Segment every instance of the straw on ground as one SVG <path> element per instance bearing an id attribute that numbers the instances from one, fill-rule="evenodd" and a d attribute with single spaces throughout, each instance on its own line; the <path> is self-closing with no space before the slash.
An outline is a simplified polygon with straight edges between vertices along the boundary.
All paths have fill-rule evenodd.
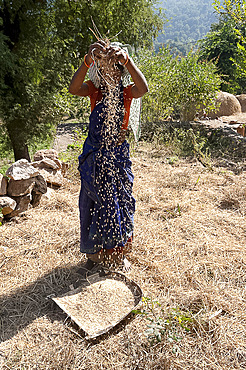
<path id="1" fill-rule="evenodd" d="M 1 321 L 0 368 L 5 369 L 96 369 L 221 369 L 241 369 L 246 367 L 246 291 L 245 287 L 246 265 L 246 244 L 245 221 L 246 199 L 246 173 L 238 175 L 218 167 L 211 172 L 195 159 L 178 160 L 169 164 L 165 157 L 165 149 L 156 151 L 153 145 L 142 144 L 134 151 L 133 166 L 135 176 L 134 193 L 137 203 L 135 222 L 134 247 L 131 257 L 132 269 L 128 276 L 140 285 L 145 296 L 158 300 L 163 307 L 177 307 L 186 312 L 191 312 L 196 318 L 196 323 L 179 344 L 181 352 L 173 354 L 171 344 L 164 341 L 151 347 L 144 334 L 146 324 L 142 318 L 137 316 L 125 322 L 117 330 L 106 335 L 96 342 L 85 342 L 83 335 L 47 297 L 65 290 L 78 278 L 76 271 L 83 259 L 79 252 L 78 184 L 69 183 L 57 192 L 54 199 L 42 203 L 40 207 L 30 210 L 14 221 L 1 225 L 0 246 L 0 286 L 1 292 L 0 313 Z"/>

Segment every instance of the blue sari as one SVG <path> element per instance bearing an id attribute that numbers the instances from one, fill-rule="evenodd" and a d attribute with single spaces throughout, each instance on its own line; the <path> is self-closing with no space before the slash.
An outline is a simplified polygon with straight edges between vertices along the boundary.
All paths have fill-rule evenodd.
<path id="1" fill-rule="evenodd" d="M 79 157 L 79 168 L 81 179 L 81 188 L 79 200 L 81 234 L 80 251 L 84 253 L 91 254 L 97 253 L 102 249 L 113 249 L 117 247 L 124 247 L 127 242 L 133 233 L 133 220 L 135 209 L 135 200 L 132 195 L 132 189 L 134 177 L 131 170 L 131 162 L 129 152 L 129 145 L 126 140 L 121 145 L 117 145 L 123 119 L 123 110 L 124 106 L 123 93 L 123 88 L 121 84 L 120 89 L 119 99 L 115 101 L 119 108 L 115 117 L 115 123 L 116 131 L 112 133 L 111 137 L 105 138 L 105 127 L 107 107 L 104 97 L 95 107 L 91 113 L 89 124 L 89 133 L 83 147 L 83 152 Z M 108 139 L 110 139 L 110 145 L 108 145 Z"/>

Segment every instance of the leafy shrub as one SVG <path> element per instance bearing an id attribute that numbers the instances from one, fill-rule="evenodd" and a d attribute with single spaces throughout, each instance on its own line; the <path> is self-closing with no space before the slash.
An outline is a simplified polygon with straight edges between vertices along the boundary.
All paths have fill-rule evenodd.
<path id="1" fill-rule="evenodd" d="M 216 93 L 219 89 L 221 81 L 218 75 L 216 66 L 211 62 L 199 62 L 198 55 L 191 52 L 184 58 L 173 58 L 168 48 L 163 48 L 156 55 L 143 49 L 138 56 L 138 65 L 145 76 L 149 86 L 149 93 L 143 97 L 142 122 L 150 122 L 163 121 L 169 116 L 180 116 L 182 121 L 186 121 L 194 119 L 196 112 L 203 108 L 207 111 L 215 108 L 214 98 Z"/>
<path id="2" fill-rule="evenodd" d="M 11 151 L 12 149 L 11 145 L 7 131 L 6 127 L 2 124 L 1 125 L 1 120 L 0 122 L 0 157 L 1 159 L 11 155 Z"/>
<path id="3" fill-rule="evenodd" d="M 222 90 L 235 94 L 243 92 L 245 85 L 245 78 L 235 67 L 234 62 L 240 60 L 239 56 L 240 52 L 239 48 L 244 45 L 240 41 L 240 39 L 234 20 L 220 20 L 220 22 L 211 26 L 211 30 L 204 39 L 200 41 L 200 50 L 199 52 L 201 60 L 214 60 L 218 68 L 218 70 L 223 76 Z"/>
<path id="4" fill-rule="evenodd" d="M 85 97 L 82 98 L 78 96 L 72 95 L 67 91 L 67 88 L 65 88 L 58 94 L 57 95 L 57 104 L 65 116 L 66 114 L 70 117 L 68 118 L 76 119 L 80 120 L 87 123 L 90 112 L 90 103 L 89 98 L 85 98 Z"/>
<path id="5" fill-rule="evenodd" d="M 191 332 L 191 327 L 194 320 L 191 313 L 186 312 L 182 312 L 179 308 L 175 308 L 163 309 L 160 303 L 151 299 L 152 298 L 144 297 L 142 299 L 142 308 L 139 310 L 133 310 L 132 312 L 136 314 L 141 315 L 146 318 L 149 322 L 145 331 L 145 334 L 151 345 L 157 342 L 165 341 L 171 344 L 173 352 L 176 353 L 180 350 L 178 344 L 184 337 L 185 333 Z"/>
<path id="6" fill-rule="evenodd" d="M 177 70 L 174 83 L 175 83 L 175 90 L 173 98 L 173 103 L 181 114 L 181 121 L 188 121 L 194 119 L 196 112 L 204 108 L 205 111 L 209 111 L 215 108 L 215 100 L 214 100 L 216 93 L 219 89 L 221 81 L 218 75 L 216 66 L 211 62 L 199 62 L 198 60 L 199 56 L 190 52 L 186 58 L 176 59 L 177 63 Z"/>
<path id="7" fill-rule="evenodd" d="M 143 73 L 148 83 L 149 91 L 143 98 L 142 111 L 142 120 L 145 122 L 153 122 L 163 120 L 174 111 L 172 98 L 175 89 L 173 84 L 175 73 L 176 60 L 172 56 L 167 48 L 162 48 L 157 55 L 147 50 L 142 50 L 138 55 L 137 63 L 140 69 Z"/>
<path id="8" fill-rule="evenodd" d="M 200 41 L 200 59 L 216 60 L 219 72 L 223 74 L 223 79 L 222 90 L 235 94 L 240 94 L 245 92 L 246 80 L 246 30 L 245 26 L 246 18 L 246 0 L 214 0 L 213 6 L 217 15 L 218 22 L 211 25 L 210 31 L 204 39 Z"/>

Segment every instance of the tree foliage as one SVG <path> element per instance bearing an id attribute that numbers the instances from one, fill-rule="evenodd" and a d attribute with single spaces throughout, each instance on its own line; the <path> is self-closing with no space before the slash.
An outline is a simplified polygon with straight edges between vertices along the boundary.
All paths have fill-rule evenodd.
<path id="1" fill-rule="evenodd" d="M 88 27 L 92 27 L 91 16 L 92 16 L 102 34 L 112 36 L 122 30 L 118 37 L 119 41 L 127 42 L 136 46 L 143 45 L 151 45 L 153 38 L 162 27 L 163 21 L 160 15 L 154 11 L 155 0 L 91 0 L 0 0 L 0 117 L 7 129 L 14 151 L 16 160 L 23 157 L 29 159 L 28 144 L 47 138 L 63 112 L 64 106 L 64 100 L 61 91 L 68 85 L 74 69 L 78 67 L 80 59 L 84 54 L 89 45 L 96 40 Z"/>
<path id="2" fill-rule="evenodd" d="M 246 44 L 245 40 L 246 34 L 245 24 L 246 20 L 245 12 L 246 4 L 245 0 L 223 0 L 222 2 L 216 0 L 214 6 L 219 16 L 219 22 L 211 26 L 211 30 L 201 44 L 201 49 L 200 51 L 201 59 L 216 60 L 218 68 L 221 74 L 223 74 L 224 82 L 221 89 L 234 93 L 240 93 L 245 92 L 246 82 L 246 77 L 244 73 L 242 73 L 245 65 L 245 48 Z"/>
<path id="3" fill-rule="evenodd" d="M 234 59 L 232 57 L 232 60 L 237 68 L 237 72 L 246 78 L 246 30 L 245 32 L 246 18 L 246 0 L 225 0 L 224 3 L 221 3 L 217 0 L 215 0 L 215 8 L 220 15 L 226 19 L 231 19 L 235 22 L 237 26 L 235 29 L 235 31 L 238 37 L 237 47 L 237 51 L 236 55 Z M 245 84 L 246 80 L 245 78 Z"/>

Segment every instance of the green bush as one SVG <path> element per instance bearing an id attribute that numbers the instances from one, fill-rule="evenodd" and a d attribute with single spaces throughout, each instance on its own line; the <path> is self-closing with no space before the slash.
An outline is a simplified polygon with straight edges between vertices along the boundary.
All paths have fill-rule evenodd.
<path id="1" fill-rule="evenodd" d="M 198 58 L 198 54 L 189 53 L 187 57 L 181 58 L 173 58 L 168 48 L 163 48 L 156 54 L 150 52 L 145 50 L 141 51 L 138 56 L 138 65 L 146 77 L 149 87 L 149 93 L 143 97 L 142 120 L 145 123 L 160 121 L 164 120 L 169 116 L 179 116 L 183 122 L 194 119 L 196 112 L 202 109 L 208 111 L 215 108 L 214 98 L 216 93 L 220 88 L 221 80 L 217 73 L 217 67 L 211 62 L 199 62 Z"/>
<path id="2" fill-rule="evenodd" d="M 67 90 L 67 88 L 64 88 L 57 96 L 58 106 L 65 116 L 66 114 L 70 117 L 68 118 L 77 119 L 83 122 L 88 122 L 88 118 L 90 113 L 90 103 L 89 98 L 82 97 L 71 95 Z"/>
<path id="3" fill-rule="evenodd" d="M 171 344 L 173 353 L 177 354 L 180 350 L 179 343 L 183 340 L 187 333 L 191 332 L 194 325 L 196 325 L 196 321 L 191 312 L 185 312 L 181 311 L 178 307 L 172 308 L 162 308 L 161 304 L 157 301 L 147 297 L 142 297 L 142 305 L 141 309 L 133 310 L 132 313 L 140 315 L 148 321 L 147 328 L 144 332 L 148 340 L 151 345 L 164 341 L 168 344 Z"/>
<path id="4" fill-rule="evenodd" d="M 175 89 L 173 99 L 173 103 L 181 114 L 181 121 L 189 121 L 194 119 L 197 111 L 206 110 L 204 111 L 209 111 L 215 108 L 215 96 L 220 87 L 221 80 L 217 73 L 217 67 L 211 62 L 199 62 L 198 60 L 199 56 L 190 52 L 187 57 L 179 59 L 181 60 L 176 59 L 177 63 L 177 70 L 174 83 Z"/>
<path id="5" fill-rule="evenodd" d="M 9 163 L 14 161 L 14 158 L 11 145 L 7 132 L 6 128 L 0 121 L 0 172 L 3 176 L 10 165 L 11 164 Z"/>
<path id="6" fill-rule="evenodd" d="M 174 59 L 167 48 L 162 48 L 157 55 L 147 50 L 141 50 L 138 55 L 137 62 L 140 69 L 143 73 L 148 83 L 149 91 L 143 98 L 142 109 L 142 122 L 153 122 L 165 120 L 167 116 L 172 114 L 174 110 L 172 98 L 175 90 L 173 83 L 176 71 L 176 59 Z"/>
<path id="7" fill-rule="evenodd" d="M 245 92 L 246 80 L 246 30 L 245 26 L 246 18 L 246 0 L 215 0 L 213 4 L 217 16 L 218 22 L 211 25 L 210 31 L 203 40 L 200 40 L 200 59 L 215 60 L 219 71 L 223 76 L 222 90 L 235 94 L 240 94 Z"/>

